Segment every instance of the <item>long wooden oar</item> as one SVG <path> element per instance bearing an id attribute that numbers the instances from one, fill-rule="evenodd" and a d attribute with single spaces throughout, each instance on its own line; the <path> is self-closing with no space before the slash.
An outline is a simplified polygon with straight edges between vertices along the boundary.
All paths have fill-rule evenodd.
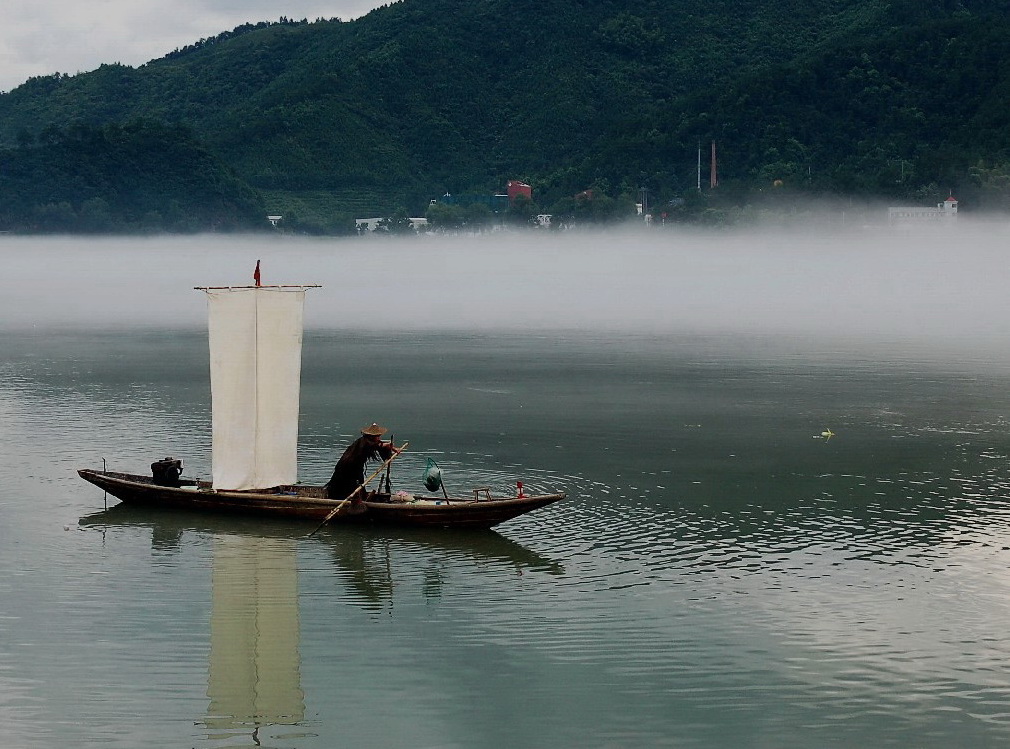
<path id="1" fill-rule="evenodd" d="M 324 526 L 343 509 L 345 505 L 351 501 L 367 484 L 377 476 L 400 454 L 408 447 L 409 442 L 406 442 L 398 448 L 393 448 L 393 454 L 374 472 L 346 498 L 339 503 L 307 537 L 311 537 L 313 535 Z"/>

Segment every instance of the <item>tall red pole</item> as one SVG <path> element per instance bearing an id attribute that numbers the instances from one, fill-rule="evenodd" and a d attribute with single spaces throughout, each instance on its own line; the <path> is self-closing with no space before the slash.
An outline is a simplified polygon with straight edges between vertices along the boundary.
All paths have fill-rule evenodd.
<path id="1" fill-rule="evenodd" d="M 715 188 L 718 184 L 717 173 L 716 150 L 716 142 L 713 140 L 711 144 L 711 163 L 710 186 L 711 188 Z"/>

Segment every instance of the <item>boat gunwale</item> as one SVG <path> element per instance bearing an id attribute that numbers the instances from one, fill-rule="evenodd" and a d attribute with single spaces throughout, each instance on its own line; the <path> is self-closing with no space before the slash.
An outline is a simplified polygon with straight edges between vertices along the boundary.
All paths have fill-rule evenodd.
<path id="1" fill-rule="evenodd" d="M 99 484 L 89 479 L 88 475 L 96 477 L 98 481 L 149 492 L 167 492 L 177 497 L 198 498 L 208 502 L 214 498 L 276 502 L 280 505 L 306 504 L 334 508 L 347 501 L 296 493 L 299 488 L 320 489 L 318 485 L 285 485 L 271 488 L 279 491 L 257 490 L 215 490 L 205 481 L 196 481 L 176 487 L 157 484 L 150 477 L 122 472 L 84 468 L 77 471 L 80 476 L 91 483 L 102 488 Z M 416 501 L 371 501 L 365 500 L 361 503 L 370 508 L 382 509 L 399 508 L 426 511 L 444 512 L 448 509 L 468 507 L 497 508 L 528 504 L 548 499 L 559 501 L 567 497 L 567 492 L 559 491 L 543 494 L 485 499 L 442 497 L 423 495 L 411 495 Z M 285 489 L 290 489 L 295 493 L 281 493 Z"/>

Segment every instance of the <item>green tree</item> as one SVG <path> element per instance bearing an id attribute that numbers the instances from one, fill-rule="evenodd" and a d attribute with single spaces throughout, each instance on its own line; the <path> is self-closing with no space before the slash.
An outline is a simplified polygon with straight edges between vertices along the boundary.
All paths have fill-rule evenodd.
<path id="1" fill-rule="evenodd" d="M 416 233 L 405 208 L 401 207 L 396 210 L 392 216 L 380 220 L 375 230 L 377 233 L 386 233 L 399 236 L 408 235 Z"/>
<path id="2" fill-rule="evenodd" d="M 465 216 L 463 210 L 457 206 L 437 202 L 429 205 L 425 215 L 432 229 L 441 232 L 453 232 L 458 231 L 465 225 Z"/>
<path id="3" fill-rule="evenodd" d="M 536 203 L 530 198 L 524 195 L 517 195 L 512 202 L 505 214 L 505 218 L 508 223 L 514 226 L 534 226 L 536 223 L 536 218 L 540 211 Z"/>

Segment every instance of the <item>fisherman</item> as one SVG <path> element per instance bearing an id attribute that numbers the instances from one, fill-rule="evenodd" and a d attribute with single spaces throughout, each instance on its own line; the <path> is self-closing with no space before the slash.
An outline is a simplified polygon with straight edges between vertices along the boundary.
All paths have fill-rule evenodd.
<path id="1" fill-rule="evenodd" d="M 386 461 L 397 451 L 392 441 L 385 442 L 380 439 L 388 430 L 375 422 L 361 430 L 361 436 L 349 445 L 336 464 L 332 475 L 325 487 L 329 498 L 343 500 L 347 498 L 360 486 L 364 484 L 366 462 L 371 461 Z M 359 492 L 355 499 L 363 499 L 363 492 Z"/>

